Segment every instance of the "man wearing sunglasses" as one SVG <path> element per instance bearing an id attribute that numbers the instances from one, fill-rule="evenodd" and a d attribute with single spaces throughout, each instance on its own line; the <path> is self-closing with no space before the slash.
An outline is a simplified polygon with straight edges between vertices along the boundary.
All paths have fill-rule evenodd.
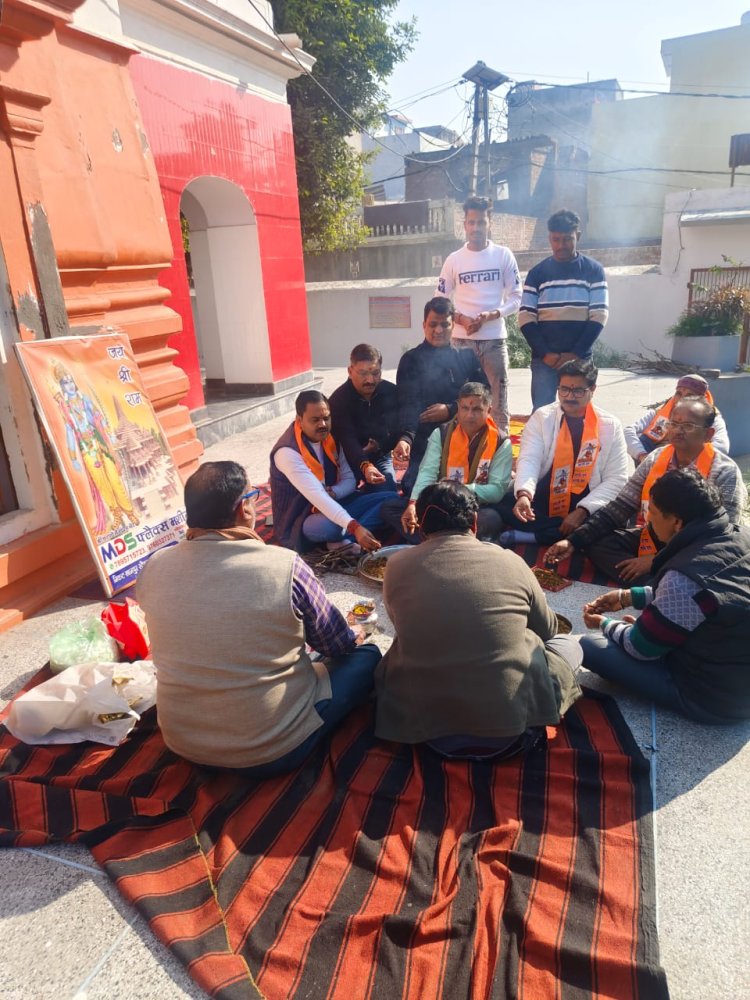
<path id="1" fill-rule="evenodd" d="M 726 513 L 732 523 L 739 524 L 747 495 L 740 470 L 734 461 L 713 446 L 715 409 L 704 397 L 687 397 L 676 401 L 667 424 L 667 444 L 647 455 L 616 497 L 568 536 L 551 547 L 546 554 L 547 561 L 553 565 L 565 559 L 576 549 L 585 551 L 594 564 L 611 578 L 624 585 L 643 586 L 650 580 L 653 558 L 663 545 L 648 523 L 648 508 L 650 492 L 654 482 L 670 469 L 694 467 L 719 490 Z M 635 517 L 636 527 L 626 527 Z"/>
<path id="2" fill-rule="evenodd" d="M 592 404 L 598 373 L 591 361 L 568 361 L 559 368 L 558 401 L 535 410 L 523 431 L 513 491 L 506 494 L 499 508 L 508 529 L 501 537 L 501 544 L 508 546 L 525 542 L 548 544 L 571 534 L 592 514 L 615 497 L 627 481 L 627 456 L 623 430 L 619 419 Z"/>
<path id="3" fill-rule="evenodd" d="M 158 678 L 157 713 L 166 744 L 176 753 L 198 764 L 242 770 L 251 777 L 269 777 L 297 768 L 314 746 L 351 711 L 369 698 L 380 653 L 374 645 L 359 642 L 308 566 L 294 553 L 279 546 L 266 546 L 254 530 L 256 489 L 249 487 L 245 470 L 234 461 L 205 462 L 184 484 L 188 529 L 186 540 L 156 552 L 141 571 L 136 593 L 146 616 Z M 328 659 L 314 663 L 305 648 L 307 644 Z"/>

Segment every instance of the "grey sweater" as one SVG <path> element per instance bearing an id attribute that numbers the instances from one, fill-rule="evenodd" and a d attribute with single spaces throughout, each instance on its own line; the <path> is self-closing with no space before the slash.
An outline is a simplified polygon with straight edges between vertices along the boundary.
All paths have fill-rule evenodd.
<path id="1" fill-rule="evenodd" d="M 616 529 L 624 527 L 639 512 L 644 484 L 653 465 L 662 453 L 663 448 L 659 448 L 649 454 L 636 469 L 616 498 L 592 514 L 568 539 L 576 549 L 585 549 Z M 740 469 L 731 458 L 717 450 L 708 477 L 720 492 L 725 510 L 731 522 L 737 524 L 741 522 L 742 510 L 748 498 Z"/>
<path id="2" fill-rule="evenodd" d="M 556 631 L 556 617 L 547 604 L 537 580 L 520 557 L 469 535 L 445 532 L 434 535 L 421 544 L 393 555 L 388 563 L 384 583 L 384 602 L 395 628 L 395 640 L 376 670 L 377 711 L 376 734 L 382 738 L 413 743 L 459 734 L 487 737 L 518 736 L 530 726 L 553 725 L 581 693 L 570 667 L 563 658 L 544 646 Z"/>

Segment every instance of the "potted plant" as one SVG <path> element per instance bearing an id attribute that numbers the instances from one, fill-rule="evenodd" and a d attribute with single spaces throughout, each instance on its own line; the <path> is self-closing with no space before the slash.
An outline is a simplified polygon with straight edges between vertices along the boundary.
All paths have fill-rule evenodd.
<path id="1" fill-rule="evenodd" d="M 722 371 L 734 371 L 738 361 L 739 337 L 742 332 L 745 317 L 750 311 L 750 289 L 729 283 L 709 289 L 696 287 L 696 291 L 702 293 L 667 332 L 674 337 L 672 356 L 674 361 L 702 368 L 717 368 Z"/>

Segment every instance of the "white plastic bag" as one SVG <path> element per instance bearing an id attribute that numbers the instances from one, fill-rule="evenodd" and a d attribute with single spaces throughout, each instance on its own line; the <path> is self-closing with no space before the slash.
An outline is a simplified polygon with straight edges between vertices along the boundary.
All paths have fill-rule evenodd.
<path id="1" fill-rule="evenodd" d="M 122 742 L 135 725 L 142 713 L 156 703 L 156 678 L 153 664 L 150 660 L 131 663 L 90 663 L 71 666 L 16 699 L 5 721 L 6 726 L 13 736 L 27 744 L 56 744 L 82 742 L 87 740 L 113 746 Z"/>

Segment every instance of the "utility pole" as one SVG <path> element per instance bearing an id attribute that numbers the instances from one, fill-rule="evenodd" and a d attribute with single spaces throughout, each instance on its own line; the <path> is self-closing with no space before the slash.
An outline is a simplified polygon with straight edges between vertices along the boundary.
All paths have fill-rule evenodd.
<path id="1" fill-rule="evenodd" d="M 481 119 L 480 103 L 482 91 L 479 83 L 476 83 L 474 97 L 474 112 L 473 117 L 472 140 L 470 184 L 470 195 L 475 195 L 477 191 L 479 147 L 479 130 Z"/>
<path id="2" fill-rule="evenodd" d="M 489 130 L 489 92 L 509 80 L 507 76 L 486 66 L 483 61 L 479 61 L 463 74 L 462 79 L 475 84 L 470 181 L 470 195 L 476 195 L 479 171 L 479 135 L 480 123 L 484 122 L 485 170 L 486 197 L 491 197 L 491 172 Z"/>

